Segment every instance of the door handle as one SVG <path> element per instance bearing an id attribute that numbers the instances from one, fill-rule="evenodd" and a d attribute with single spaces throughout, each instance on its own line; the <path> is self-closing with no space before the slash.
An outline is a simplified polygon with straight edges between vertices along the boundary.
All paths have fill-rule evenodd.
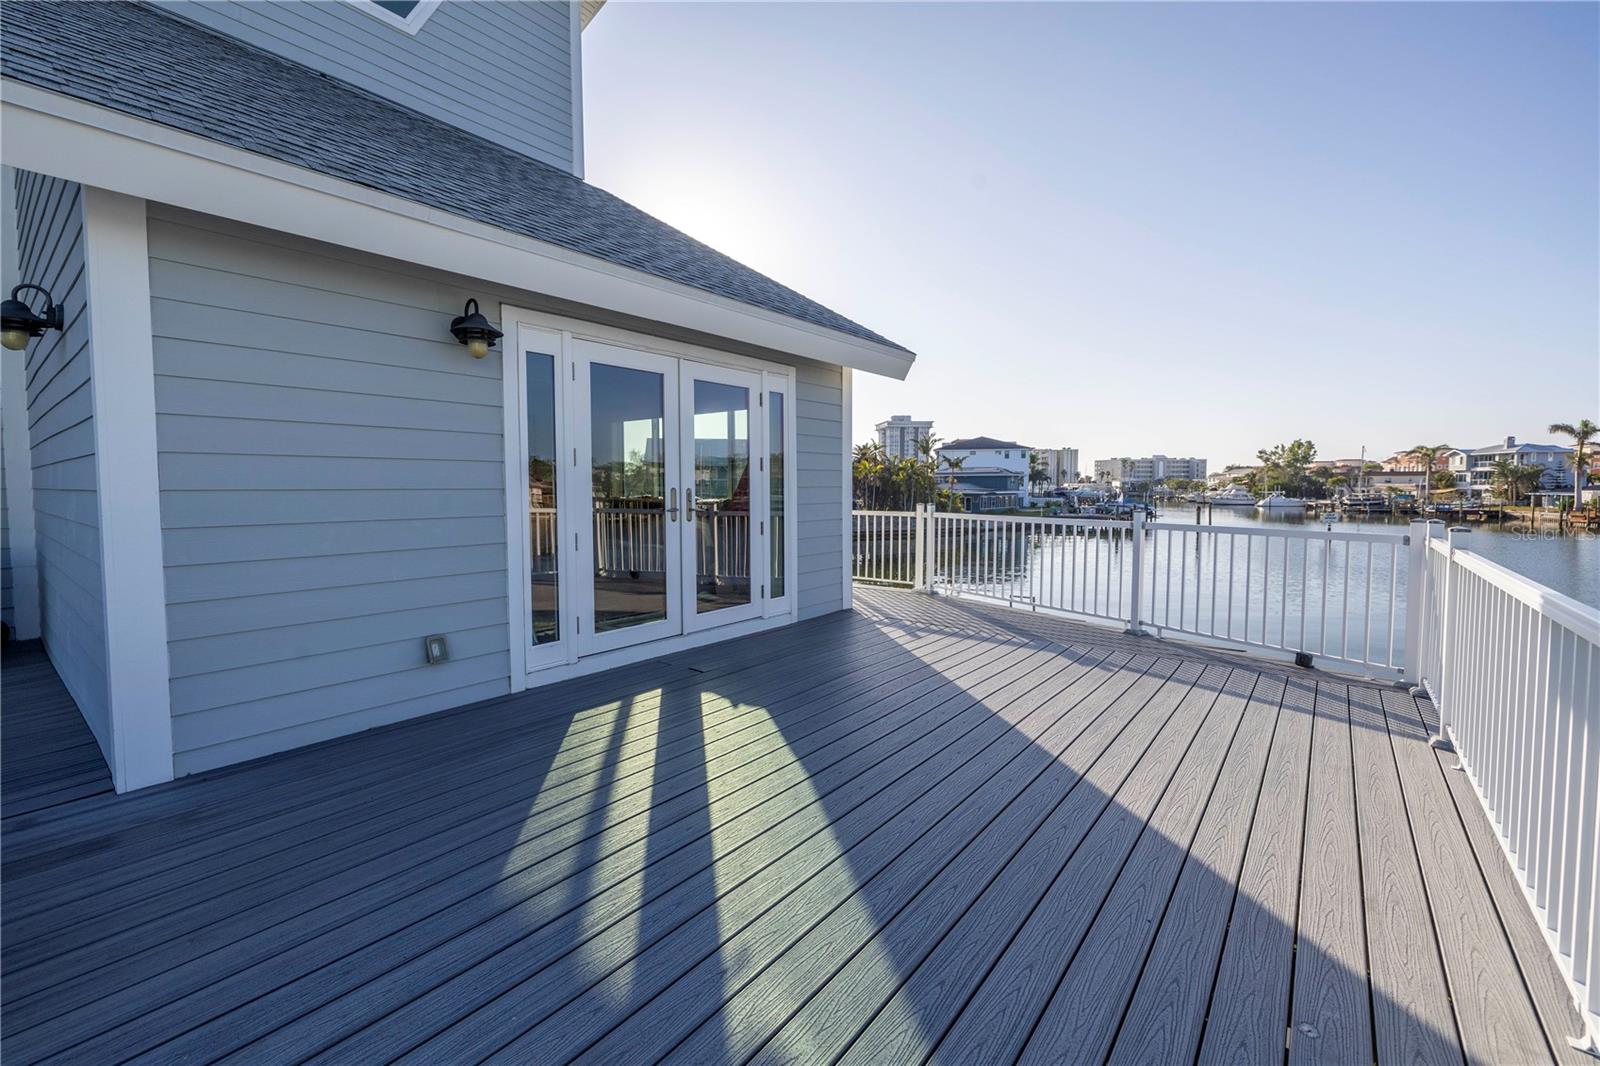
<path id="1" fill-rule="evenodd" d="M 692 489 L 685 489 L 685 515 L 686 521 L 694 509 L 694 493 Z"/>
<path id="2" fill-rule="evenodd" d="M 670 489 L 670 504 L 667 509 L 667 513 L 670 521 L 677 521 L 678 510 L 677 503 L 678 491 L 676 487 Z"/>

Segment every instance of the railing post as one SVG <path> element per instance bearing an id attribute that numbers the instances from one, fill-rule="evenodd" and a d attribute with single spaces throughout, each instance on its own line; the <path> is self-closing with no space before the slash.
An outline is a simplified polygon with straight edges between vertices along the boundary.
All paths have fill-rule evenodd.
<path id="1" fill-rule="evenodd" d="M 1457 577 L 1458 568 L 1453 557 L 1456 551 L 1465 549 L 1470 531 L 1467 527 L 1450 527 L 1448 532 L 1449 564 L 1446 568 L 1441 613 L 1442 617 L 1440 639 L 1441 645 L 1439 682 L 1437 688 L 1438 701 L 1439 731 L 1430 741 L 1433 746 L 1454 751 L 1450 728 L 1453 723 L 1451 707 L 1452 671 L 1455 665 L 1452 644 L 1455 627 L 1454 621 L 1459 593 Z"/>
<path id="2" fill-rule="evenodd" d="M 914 525 L 914 559 L 913 588 L 920 591 L 928 589 L 927 559 L 928 561 L 927 542 L 928 531 L 931 525 L 927 512 L 929 505 L 918 502 L 915 506 Z"/>
<path id="3" fill-rule="evenodd" d="M 1421 652 L 1424 608 L 1427 602 L 1428 561 L 1427 554 L 1428 523 L 1422 519 L 1414 519 L 1409 523 L 1408 542 L 1406 630 L 1402 664 L 1403 676 L 1410 681 L 1412 694 L 1418 694 L 1422 689 L 1422 675 Z"/>
<path id="4" fill-rule="evenodd" d="M 1143 548 L 1145 516 L 1142 510 L 1134 510 L 1130 529 L 1131 547 L 1131 561 L 1130 602 L 1127 632 L 1131 635 L 1143 635 L 1140 616 L 1140 606 L 1142 595 Z"/>

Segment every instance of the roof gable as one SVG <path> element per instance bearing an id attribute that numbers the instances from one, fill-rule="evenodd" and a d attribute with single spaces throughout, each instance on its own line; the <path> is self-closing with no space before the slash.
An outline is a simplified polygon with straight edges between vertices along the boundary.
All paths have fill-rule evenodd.
<path id="1" fill-rule="evenodd" d="M 902 352 L 907 349 L 745 266 L 579 178 L 306 67 L 264 52 L 148 5 L 122 2 L 72 3 L 7 0 L 0 44 L 0 70 L 4 76 L 606 261 Z"/>

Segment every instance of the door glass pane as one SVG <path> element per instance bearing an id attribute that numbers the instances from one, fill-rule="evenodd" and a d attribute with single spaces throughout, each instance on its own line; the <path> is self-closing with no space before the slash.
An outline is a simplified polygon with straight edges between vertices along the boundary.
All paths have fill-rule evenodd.
<path id="1" fill-rule="evenodd" d="M 768 392 L 769 425 L 768 429 L 769 451 L 768 467 L 770 511 L 771 598 L 784 597 L 786 548 L 785 499 L 784 495 L 785 479 L 784 446 L 785 426 L 784 393 Z"/>
<path id="2" fill-rule="evenodd" d="M 595 553 L 595 632 L 601 633 L 667 618 L 667 553 L 664 415 L 664 378 L 658 373 L 596 363 L 591 366 L 592 489 Z"/>
<path id="3" fill-rule="evenodd" d="M 704 613 L 751 602 L 750 560 L 750 456 L 749 421 L 750 393 L 746 388 L 716 382 L 696 380 L 694 384 L 694 471 L 695 584 L 697 612 Z"/>
<path id="4" fill-rule="evenodd" d="M 559 560 L 557 529 L 555 359 L 550 355 L 527 351 L 525 375 L 528 453 L 527 457 L 528 501 L 530 529 L 531 619 L 532 642 L 536 645 L 552 643 L 560 638 L 560 622 L 558 610 Z"/>

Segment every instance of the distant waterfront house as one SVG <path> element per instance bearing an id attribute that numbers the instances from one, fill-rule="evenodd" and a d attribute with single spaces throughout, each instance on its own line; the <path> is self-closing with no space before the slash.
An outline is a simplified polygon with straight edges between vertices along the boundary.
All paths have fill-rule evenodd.
<path id="1" fill-rule="evenodd" d="M 1541 467 L 1546 470 L 1541 483 L 1546 490 L 1571 490 L 1573 485 L 1573 449 L 1557 444 L 1519 443 L 1514 436 L 1508 436 L 1501 443 L 1477 449 L 1452 449 L 1440 455 L 1444 466 L 1454 477 L 1456 491 L 1469 496 L 1480 496 L 1493 492 L 1494 468 L 1498 460 L 1505 459 L 1516 465 Z"/>
<path id="2" fill-rule="evenodd" d="M 916 420 L 907 415 L 893 415 L 887 420 L 879 423 L 875 426 L 878 442 L 889 458 L 916 458 L 919 453 L 919 443 L 927 440 L 933 434 L 933 422 L 929 420 Z"/>
<path id="3" fill-rule="evenodd" d="M 981 436 L 945 441 L 938 450 L 941 466 L 948 468 L 942 476 L 951 490 L 963 497 L 967 511 L 991 511 L 1028 506 L 1031 501 L 1028 489 L 1029 457 L 1032 449 L 1015 441 Z M 959 468 L 948 469 L 951 458 L 960 462 Z"/>
<path id="4" fill-rule="evenodd" d="M 6 619 L 22 637 L 40 637 L 122 791 L 848 608 L 852 373 L 906 376 L 912 353 L 583 181 L 581 37 L 597 3 L 499 2 L 15 3 L 3 5 L 5 287 L 22 284 L 40 324 L 4 362 L 7 557 L 35 563 L 37 613 L 12 603 Z"/>

